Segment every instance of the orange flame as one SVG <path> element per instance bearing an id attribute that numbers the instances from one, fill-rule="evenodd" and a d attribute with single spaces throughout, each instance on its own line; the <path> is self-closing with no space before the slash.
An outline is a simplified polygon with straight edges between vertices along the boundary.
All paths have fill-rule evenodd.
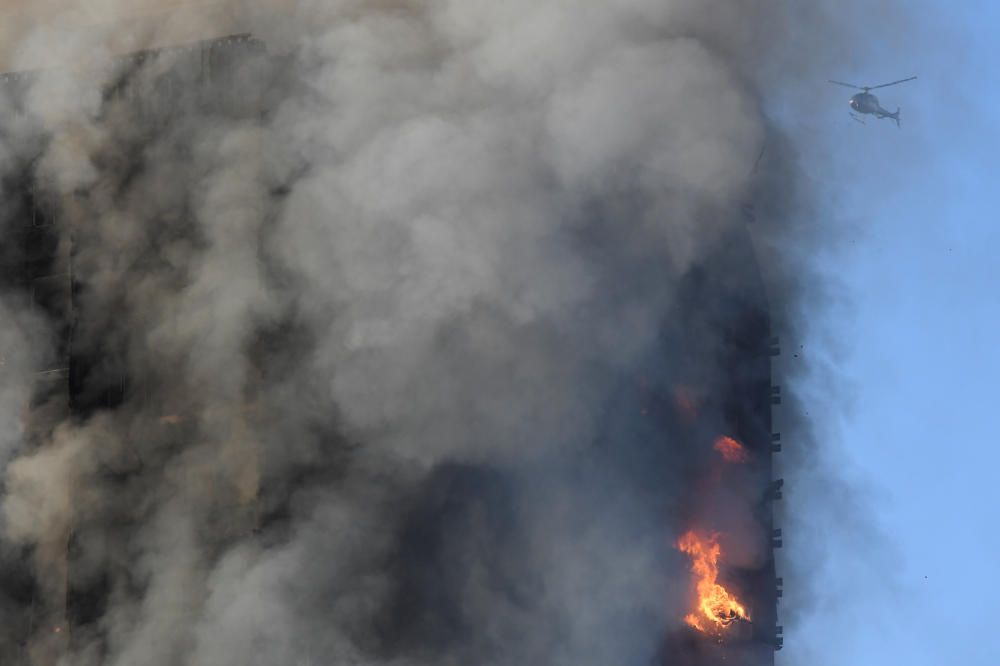
<path id="1" fill-rule="evenodd" d="M 714 445 L 714 450 L 720 453 L 724 460 L 729 463 L 740 464 L 749 462 L 749 455 L 745 447 L 736 440 L 727 436 L 722 436 L 717 439 Z"/>
<path id="2" fill-rule="evenodd" d="M 740 619 L 749 621 L 750 617 L 744 606 L 739 603 L 722 585 L 718 584 L 719 562 L 722 553 L 717 534 L 701 537 L 692 530 L 683 535 L 678 542 L 677 548 L 692 558 L 691 568 L 696 577 L 696 588 L 698 603 L 696 612 L 687 615 L 684 619 L 687 624 L 707 634 L 711 629 L 718 633 Z"/>

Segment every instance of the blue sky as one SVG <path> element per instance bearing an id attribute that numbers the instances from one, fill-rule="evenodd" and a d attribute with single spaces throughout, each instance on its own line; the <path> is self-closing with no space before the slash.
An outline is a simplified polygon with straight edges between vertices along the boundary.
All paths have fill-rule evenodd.
<path id="1" fill-rule="evenodd" d="M 902 130 L 886 121 L 857 125 L 846 117 L 848 90 L 817 82 L 814 94 L 829 99 L 830 113 L 798 127 L 804 133 L 820 127 L 829 134 L 817 152 L 828 149 L 831 174 L 823 194 L 829 204 L 822 223 L 836 225 L 839 239 L 817 259 L 837 298 L 814 308 L 807 348 L 834 369 L 842 394 L 817 410 L 817 427 L 881 538 L 831 529 L 825 536 L 829 559 L 814 573 L 821 589 L 830 591 L 796 632 L 788 636 L 782 665 L 817 664 L 1000 665 L 997 593 L 1000 589 L 1000 347 L 1000 181 L 998 126 L 1000 54 L 1000 2 L 912 2 L 907 27 L 859 25 L 859 36 L 885 41 L 877 62 L 851 62 L 829 76 L 844 80 L 877 83 L 916 74 L 920 80 L 877 92 L 886 109 L 902 106 Z M 828 516 L 831 508 L 812 506 L 805 497 L 801 512 Z M 794 554 L 794 534 L 785 537 Z"/>

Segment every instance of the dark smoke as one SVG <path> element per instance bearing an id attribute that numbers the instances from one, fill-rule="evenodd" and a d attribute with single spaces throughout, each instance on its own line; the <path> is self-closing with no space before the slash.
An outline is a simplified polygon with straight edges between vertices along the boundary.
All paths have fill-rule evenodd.
<path id="1" fill-rule="evenodd" d="M 756 639 L 718 651 L 680 622 L 690 607 L 688 561 L 672 545 L 694 523 L 722 530 L 731 567 L 751 573 L 730 583 L 761 606 L 754 631 L 774 633 L 767 453 L 770 442 L 768 338 L 793 337 L 812 284 L 805 259 L 820 235 L 803 219 L 812 191 L 789 142 L 764 115 L 770 91 L 785 95 L 804 79 L 822 80 L 838 53 L 852 7 L 758 2 L 426 2 L 315 2 L 239 7 L 242 26 L 253 38 L 169 48 L 156 55 L 109 58 L 119 28 L 102 26 L 58 47 L 64 65 L 7 78 L 2 104 L 4 231 L 13 241 L 4 250 L 2 452 L 3 663 L 138 666 L 292 664 L 669 664 L 771 663 L 773 649 Z M 48 272 L 71 286 L 70 305 L 29 305 L 38 289 L 17 283 L 33 241 L 17 235 L 28 211 L 38 211 L 51 231 Z M 721 473 L 710 445 L 722 433 L 745 439 L 759 463 Z M 69 357 L 65 391 L 38 388 L 32 373 L 58 366 Z M 46 25 L 25 37 L 15 62 L 24 66 L 55 33 Z M 154 27 L 130 32 L 130 51 L 166 42 Z M 689 392 L 699 412 L 689 419 L 677 405 L 677 392 Z"/>

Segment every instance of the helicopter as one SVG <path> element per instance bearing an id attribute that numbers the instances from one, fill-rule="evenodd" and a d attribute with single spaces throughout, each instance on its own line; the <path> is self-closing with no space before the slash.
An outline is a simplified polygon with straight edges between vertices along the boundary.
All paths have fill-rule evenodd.
<path id="1" fill-rule="evenodd" d="M 863 91 L 853 95 L 848 102 L 851 109 L 860 114 L 874 115 L 877 119 L 890 118 L 896 121 L 897 126 L 900 126 L 900 111 L 898 107 L 894 114 L 881 107 L 876 96 L 869 92 L 874 89 L 882 88 L 914 80 L 918 77 L 914 76 L 907 78 L 874 86 L 860 86 L 833 80 L 828 80 L 831 83 L 857 89 Z M 852 113 L 851 117 L 864 124 L 863 120 Z"/>

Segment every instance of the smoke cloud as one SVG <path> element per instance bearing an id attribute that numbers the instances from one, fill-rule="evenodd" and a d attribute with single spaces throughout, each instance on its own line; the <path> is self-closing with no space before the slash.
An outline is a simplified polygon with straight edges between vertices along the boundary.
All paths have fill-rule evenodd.
<path id="1" fill-rule="evenodd" d="M 722 471 L 724 482 L 712 482 L 714 438 L 734 429 L 767 434 L 758 404 L 736 404 L 767 375 L 741 340 L 795 329 L 807 280 L 801 259 L 815 235 L 792 222 L 810 194 L 787 144 L 765 115 L 762 95 L 814 76 L 838 54 L 803 35 L 838 43 L 849 6 L 635 0 L 620 2 L 344 1 L 223 4 L 140 19 L 136 4 L 106 3 L 79 10 L 77 22 L 40 11 L 22 37 L 8 37 L 8 63 L 29 73 L 5 80 L 0 138 L 4 182 L 4 233 L 14 238 L 27 210 L 20 193 L 28 190 L 58 240 L 48 272 L 72 282 L 69 350 L 60 349 L 59 318 L 42 314 L 14 279 L 26 257 L 7 249 L 0 387 L 4 612 L 0 650 L 5 663 L 133 666 L 295 664 L 500 664 L 717 663 L 678 637 L 690 602 L 688 562 L 672 545 L 693 522 L 723 530 L 734 567 L 765 566 L 771 527 L 759 510 L 769 471 L 761 465 Z M 35 376 L 70 356 L 71 405 L 59 389 L 40 393 Z M 745 227 L 754 205 L 754 239 L 770 273 L 767 304 Z M 195 40 L 239 31 L 255 39 L 187 48 Z M 111 56 L 167 44 L 180 45 L 148 58 Z M 687 391 L 697 416 L 687 425 L 675 398 Z M 738 652 L 746 664 L 769 663 L 771 649 Z"/>

